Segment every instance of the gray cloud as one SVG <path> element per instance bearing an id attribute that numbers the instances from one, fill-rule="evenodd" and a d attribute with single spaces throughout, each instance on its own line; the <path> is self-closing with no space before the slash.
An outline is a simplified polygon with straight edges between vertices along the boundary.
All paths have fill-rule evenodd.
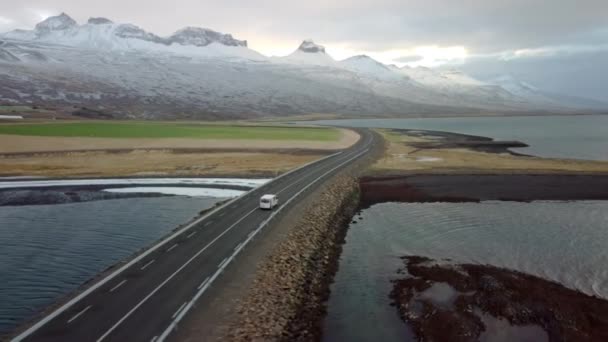
<path id="1" fill-rule="evenodd" d="M 593 50 L 568 53 L 521 57 L 509 60 L 503 60 L 492 57 L 481 57 L 470 59 L 458 68 L 469 74 L 483 80 L 489 80 L 504 75 L 510 75 L 519 80 L 527 82 L 549 92 L 571 95 L 599 100 L 608 103 L 608 50 Z"/>
<path id="2" fill-rule="evenodd" d="M 397 58 L 394 59 L 395 62 L 406 63 L 415 62 L 419 61 L 423 59 L 423 57 L 419 56 L 411 55 L 413 56 L 404 56 Z"/>
<path id="3" fill-rule="evenodd" d="M 90 16 L 106 16 L 122 22 L 131 22 L 160 34 L 168 34 L 186 25 L 202 26 L 232 33 L 255 44 L 255 39 L 299 40 L 306 37 L 313 37 L 329 44 L 334 43 L 347 44 L 353 48 L 371 51 L 400 48 L 416 45 L 462 45 L 477 53 L 485 53 L 558 44 L 595 44 L 608 42 L 608 23 L 605 19 L 608 12 L 608 1 L 602 0 L 573 1 L 569 0 L 473 0 L 463 1 L 441 0 L 347 0 L 292 2 L 277 0 L 227 0 L 220 2 L 190 0 L 160 1 L 141 0 L 137 1 L 111 0 L 95 2 L 76 0 L 21 0 L 17 3 L 6 1 L 0 3 L 0 11 L 3 17 L 13 20 L 12 27 L 31 27 L 38 20 L 35 11 L 54 13 L 65 11 L 80 21 L 84 21 Z"/>

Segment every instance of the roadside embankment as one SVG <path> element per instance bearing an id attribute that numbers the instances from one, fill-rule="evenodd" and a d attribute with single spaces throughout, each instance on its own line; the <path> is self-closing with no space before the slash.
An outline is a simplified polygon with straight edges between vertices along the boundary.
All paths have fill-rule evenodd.
<path id="1" fill-rule="evenodd" d="M 238 316 L 230 330 L 229 339 L 233 341 L 253 341 L 257 340 L 272 341 L 307 341 L 320 339 L 322 321 L 325 311 L 324 303 L 329 293 L 329 284 L 337 268 L 337 263 L 347 226 L 358 205 L 358 188 L 355 180 L 348 177 L 341 177 L 328 186 L 313 205 L 308 206 L 285 240 L 280 243 L 258 268 L 256 276 L 247 296 L 239 303 Z"/>

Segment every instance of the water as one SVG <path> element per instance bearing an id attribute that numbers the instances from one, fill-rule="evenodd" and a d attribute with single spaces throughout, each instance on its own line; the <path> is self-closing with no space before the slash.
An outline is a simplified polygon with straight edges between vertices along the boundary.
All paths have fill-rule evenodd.
<path id="1" fill-rule="evenodd" d="M 177 197 L 136 198 L 65 204 L 10 207 L 0 207 L 0 332 L 6 332 L 41 309 L 74 290 L 83 283 L 108 267 L 128 257 L 138 250 L 147 246 L 164 236 L 180 224 L 187 222 L 204 209 L 210 208 L 221 199 L 215 198 L 175 196 Z"/>
<path id="2" fill-rule="evenodd" d="M 608 160 L 608 115 L 585 116 L 540 116 L 518 117 L 484 117 L 450 118 L 394 119 L 325 120 L 305 123 L 362 127 L 419 129 L 444 131 L 489 137 L 501 140 L 517 140 L 527 143 L 531 147 L 513 150 L 523 153 L 546 157 L 600 160 Z"/>
<path id="3" fill-rule="evenodd" d="M 332 285 L 324 331 L 326 341 L 396 341 L 411 340 L 411 333 L 405 324 L 399 320 L 396 308 L 389 306 L 389 294 L 392 288 L 390 280 L 400 276 L 395 272 L 404 265 L 398 257 L 406 255 L 419 255 L 434 258 L 451 258 L 456 262 L 488 264 L 517 270 L 552 280 L 593 295 L 608 298 L 608 201 L 557 202 L 543 201 L 527 203 L 490 201 L 479 203 L 381 203 L 361 212 L 361 219 L 349 228 L 335 281 Z"/>

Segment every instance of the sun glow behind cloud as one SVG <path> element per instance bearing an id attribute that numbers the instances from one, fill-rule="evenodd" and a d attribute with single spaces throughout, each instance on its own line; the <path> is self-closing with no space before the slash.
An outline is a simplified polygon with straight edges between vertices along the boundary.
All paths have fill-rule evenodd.
<path id="1" fill-rule="evenodd" d="M 6 17 L 0 16 L 0 25 L 9 25 L 13 23 L 14 21 L 11 19 Z"/>

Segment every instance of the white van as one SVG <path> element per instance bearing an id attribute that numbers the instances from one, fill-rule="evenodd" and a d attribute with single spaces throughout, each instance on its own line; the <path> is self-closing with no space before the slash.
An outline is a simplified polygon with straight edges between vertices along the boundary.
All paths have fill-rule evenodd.
<path id="1" fill-rule="evenodd" d="M 274 207 L 278 205 L 278 199 L 276 195 L 270 194 L 264 194 L 260 199 L 260 208 L 263 209 L 268 209 L 272 210 Z"/>

